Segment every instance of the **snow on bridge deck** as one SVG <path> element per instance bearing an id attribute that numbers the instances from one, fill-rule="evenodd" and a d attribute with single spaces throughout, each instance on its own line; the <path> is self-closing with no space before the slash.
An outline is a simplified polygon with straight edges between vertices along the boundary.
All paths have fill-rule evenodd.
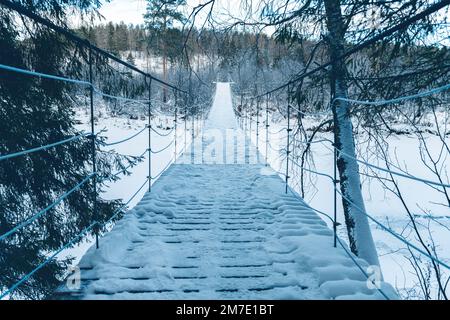
<path id="1" fill-rule="evenodd" d="M 241 164 L 207 164 L 218 162 L 216 158 L 209 162 L 203 158 L 201 164 L 173 164 L 153 186 L 151 193 L 146 193 L 141 201 L 120 220 L 113 229 L 100 240 L 100 249 L 90 248 L 79 264 L 81 272 L 81 289 L 72 290 L 63 285 L 58 291 L 56 297 L 66 299 L 287 299 L 374 299 L 383 298 L 377 290 L 367 288 L 366 278 L 347 255 L 342 248 L 333 248 L 333 234 L 322 219 L 299 197 L 292 192 L 285 194 L 283 180 L 270 168 L 250 161 L 254 148 L 246 148 L 245 162 Z M 234 119 L 228 116 L 232 111 L 229 85 L 219 83 L 207 128 L 236 129 Z M 382 283 L 383 291 L 395 298 L 395 292 L 388 284 Z M 214 141 L 203 138 L 193 144 L 204 146 Z M 194 160 L 188 152 L 182 161 Z M 362 266 L 369 267 L 364 261 L 355 257 Z M 236 155 L 232 162 L 238 162 Z"/>

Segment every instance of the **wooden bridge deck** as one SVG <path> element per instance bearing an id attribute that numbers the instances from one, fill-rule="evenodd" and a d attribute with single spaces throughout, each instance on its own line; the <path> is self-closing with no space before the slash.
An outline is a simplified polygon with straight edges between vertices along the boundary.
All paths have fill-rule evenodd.
<path id="1" fill-rule="evenodd" d="M 143 198 L 100 242 L 100 249 L 91 248 L 80 262 L 81 278 L 81 289 L 70 289 L 64 284 L 57 292 L 57 298 L 66 299 L 294 299 L 381 298 L 378 292 L 367 288 L 366 279 L 341 248 L 333 248 L 332 230 L 298 197 L 292 193 L 284 194 L 284 182 L 273 170 L 262 165 L 197 165 L 179 164 L 170 167 Z M 363 265 L 367 265 L 363 260 L 358 261 Z"/>

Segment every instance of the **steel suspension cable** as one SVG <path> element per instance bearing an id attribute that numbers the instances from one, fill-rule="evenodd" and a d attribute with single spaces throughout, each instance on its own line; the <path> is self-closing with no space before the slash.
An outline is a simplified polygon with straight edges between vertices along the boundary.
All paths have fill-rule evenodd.
<path id="1" fill-rule="evenodd" d="M 43 73 L 29 70 L 15 67 L 2 64 L 0 64 L 0 69 L 13 72 L 27 75 L 36 77 L 43 78 L 60 81 L 77 84 L 93 88 L 94 92 L 108 98 L 120 100 L 129 101 L 140 103 L 145 103 L 149 100 L 136 99 L 118 96 L 107 94 L 103 92 L 96 88 L 92 83 L 88 81 L 59 76 L 48 74 Z"/>
<path id="2" fill-rule="evenodd" d="M 111 146 L 120 144 L 128 141 L 134 138 L 142 133 L 148 128 L 147 124 L 146 126 L 136 133 L 128 137 L 121 140 L 109 143 L 103 142 L 102 141 L 102 145 L 107 146 Z"/>
<path id="3" fill-rule="evenodd" d="M 74 79 L 65 77 L 52 75 L 34 71 L 29 70 L 15 67 L 2 64 L 0 64 L 0 69 L 13 72 L 37 77 L 44 78 L 61 81 L 78 84 L 90 87 L 91 83 L 87 81 Z"/>
<path id="4" fill-rule="evenodd" d="M 144 183 L 140 186 L 136 192 L 131 196 L 127 202 L 115 211 L 115 212 L 108 220 L 101 224 L 104 226 L 108 223 L 109 223 L 118 216 L 118 214 L 122 212 L 122 209 L 124 209 L 137 195 L 144 187 L 149 181 L 148 179 L 145 179 Z"/>
<path id="5" fill-rule="evenodd" d="M 387 100 L 370 101 L 358 100 L 337 97 L 332 101 L 343 101 L 355 104 L 377 106 L 389 104 L 393 104 L 409 100 L 425 97 L 432 95 L 449 90 L 450 90 L 450 83 L 442 86 L 423 92 L 411 95 L 405 96 L 400 97 Z"/>
<path id="6" fill-rule="evenodd" d="M 71 189 L 60 196 L 51 204 L 45 208 L 34 214 L 30 217 L 16 226 L 14 228 L 0 236 L 0 241 L 15 233 L 22 228 L 30 224 L 46 213 L 60 203 L 65 199 L 71 194 L 76 191 L 98 173 L 92 173 L 84 179 Z"/>
<path id="7" fill-rule="evenodd" d="M 60 253 L 64 250 L 75 244 L 75 242 L 96 226 L 97 222 L 94 222 L 86 228 L 84 229 L 65 245 L 59 249 L 49 257 L 42 263 L 40 264 L 36 267 L 29 273 L 25 275 L 22 279 L 15 283 L 12 287 L 8 288 L 5 292 L 1 293 L 0 294 L 0 300 L 10 294 L 14 291 L 22 284 L 38 271 L 46 265 L 52 260 Z"/>
<path id="8" fill-rule="evenodd" d="M 340 190 L 336 188 L 336 191 L 345 199 L 349 202 L 353 204 L 361 213 L 376 224 L 385 231 L 389 233 L 396 238 L 405 244 L 410 247 L 447 269 L 450 270 L 450 265 L 430 255 L 429 254 L 401 236 L 399 235 L 391 229 L 380 222 L 363 210 L 356 204 L 345 196 L 344 196 Z M 323 173 L 312 170 L 310 170 L 303 168 L 304 170 L 309 171 L 313 173 L 327 177 L 331 180 L 334 181 L 333 177 Z M 314 211 L 319 212 L 318 210 L 312 208 Z M 298 163 L 294 162 L 295 164 L 300 165 Z"/>
<path id="9" fill-rule="evenodd" d="M 333 152 L 333 148 L 337 150 L 338 152 L 339 153 L 364 165 L 378 170 L 398 176 L 408 179 L 418 181 L 423 183 L 428 184 L 434 185 L 447 188 L 450 188 L 450 184 L 446 183 L 444 184 L 436 182 L 422 178 L 399 172 L 390 170 L 367 162 L 353 157 L 342 151 L 333 146 L 329 147 L 324 144 L 327 149 Z"/>
<path id="10" fill-rule="evenodd" d="M 21 4 L 6 0 L 0 0 L 0 4 L 25 16 L 35 21 L 40 24 L 45 26 L 53 30 L 71 40 L 85 47 L 102 55 L 107 58 L 120 64 L 140 74 L 153 80 L 158 83 L 166 86 L 183 93 L 187 94 L 187 92 L 173 85 L 159 79 L 129 63 L 124 61 L 118 57 L 111 53 L 92 44 L 89 40 L 85 38 L 81 38 L 71 31 L 65 28 L 58 26 L 52 22 L 40 16 L 31 10 L 21 5 Z"/>
<path id="11" fill-rule="evenodd" d="M 331 176 L 327 174 L 310 169 L 304 167 L 299 164 L 295 161 L 293 157 L 289 156 L 290 160 L 297 166 L 303 170 L 322 176 L 329 178 L 332 181 L 334 181 L 334 178 Z"/>
<path id="12" fill-rule="evenodd" d="M 440 183 L 407 174 L 391 170 L 377 166 L 351 156 L 333 146 L 329 147 L 323 143 L 327 142 L 332 144 L 333 142 L 328 139 L 319 139 L 321 140 L 316 140 L 309 142 L 298 140 L 294 141 L 304 144 L 322 143 L 329 150 L 333 152 L 335 148 L 339 153 L 360 163 L 372 168 L 377 169 L 381 171 L 405 178 L 421 182 L 427 184 L 429 184 L 447 188 L 450 188 L 450 184 L 447 183 L 445 184 Z"/>
<path id="13" fill-rule="evenodd" d="M 0 155 L 0 161 L 32 153 L 44 150 L 73 141 L 77 140 L 81 138 L 86 137 L 92 135 L 89 133 L 82 133 L 82 134 L 66 139 L 53 143 L 39 147 L 33 148 L 26 150 L 13 153 L 4 155 Z"/>
<path id="14" fill-rule="evenodd" d="M 157 130 L 153 128 L 153 127 L 152 125 L 151 129 L 153 132 L 162 137 L 164 137 L 169 136 L 174 130 L 174 126 L 171 130 L 165 134 L 163 134 L 157 131 Z"/>
<path id="15" fill-rule="evenodd" d="M 151 150 L 151 153 L 154 154 L 158 154 L 166 150 L 171 146 L 174 144 L 175 139 L 172 139 L 170 143 L 161 149 L 156 151 Z"/>
<path id="16" fill-rule="evenodd" d="M 402 242 L 412 248 L 441 265 L 450 270 L 450 266 L 449 265 L 430 255 L 396 233 L 391 229 L 387 227 L 360 208 L 359 206 L 349 199 L 344 195 L 342 193 L 337 187 L 336 190 L 344 199 L 353 204 L 358 210 L 368 218 L 375 223 L 384 230 L 389 233 Z M 333 177 L 323 173 L 308 169 L 303 167 L 304 170 L 320 175 L 324 176 L 328 178 L 332 181 L 334 181 Z M 297 166 L 301 166 L 292 159 L 291 159 Z"/>
<path id="17" fill-rule="evenodd" d="M 371 282 L 374 286 L 386 300 L 390 300 L 390 299 L 387 294 L 385 294 L 383 290 L 375 283 L 375 280 L 372 280 L 365 270 L 364 269 L 356 260 L 352 253 L 350 252 L 349 251 L 339 238 L 340 237 L 336 237 L 337 242 L 338 242 L 345 252 L 351 259 L 352 261 L 358 268 L 361 272 L 367 279 L 367 280 Z"/>

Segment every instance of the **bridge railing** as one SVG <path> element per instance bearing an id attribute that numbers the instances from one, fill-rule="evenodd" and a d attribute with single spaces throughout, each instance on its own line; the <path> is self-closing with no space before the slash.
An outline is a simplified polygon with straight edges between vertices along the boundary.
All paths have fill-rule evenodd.
<path id="1" fill-rule="evenodd" d="M 0 300 L 8 296 L 62 252 L 76 244 L 89 233 L 95 233 L 96 248 L 99 247 L 99 232 L 118 217 L 148 183 L 148 191 L 151 191 L 152 182 L 159 178 L 176 159 L 183 153 L 187 146 L 187 123 L 190 116 L 193 122 L 192 137 L 194 137 L 194 122 L 197 118 L 190 114 L 186 103 L 188 92 L 176 86 L 158 79 L 152 75 L 95 46 L 87 40 L 79 37 L 68 30 L 62 28 L 39 16 L 17 4 L 7 1 L 1 0 L 0 4 L 25 16 L 49 28 L 86 48 L 89 54 L 88 64 L 89 68 L 88 80 L 80 80 L 60 75 L 48 74 L 7 65 L 0 64 L 0 70 L 6 73 L 16 74 L 26 77 L 34 77 L 78 85 L 89 90 L 90 122 L 90 132 L 83 132 L 72 137 L 33 148 L 0 155 L 0 162 L 28 155 L 83 139 L 90 139 L 92 146 L 91 150 L 92 172 L 69 190 L 59 196 L 48 206 L 33 214 L 10 230 L 0 235 L 0 241 L 5 241 L 14 234 L 38 220 L 90 181 L 93 185 L 93 209 L 91 223 L 58 250 L 48 255 L 47 259 L 37 266 L 9 288 L 0 292 Z M 97 161 L 97 145 L 105 147 L 112 147 L 128 143 L 144 133 L 148 133 L 148 144 L 145 150 L 135 158 L 125 167 L 107 177 L 117 179 L 143 159 L 148 158 L 148 175 L 131 197 L 104 222 L 99 222 L 97 214 L 97 183 L 103 182 L 107 178 L 100 178 L 96 167 Z M 95 121 L 96 104 L 95 95 L 117 101 L 138 104 L 147 108 L 148 124 L 129 136 L 110 142 L 99 136 L 104 130 L 98 130 Z M 96 86 L 94 80 L 94 53 L 108 59 L 144 76 L 146 86 L 148 94 L 147 99 L 138 99 L 131 97 L 106 93 Z M 157 129 L 152 120 L 154 117 L 152 104 L 155 100 L 152 90 L 152 84 L 161 86 L 172 91 L 175 98 L 172 112 L 174 121 L 171 129 L 162 131 Z M 156 174 L 152 174 L 152 158 L 157 157 L 174 145 L 174 153 L 163 169 Z M 152 135 L 171 138 L 168 144 L 156 150 L 152 148 Z M 178 133 L 179 123 L 179 108 L 183 112 L 184 132 L 184 148 L 177 150 L 177 146 L 183 135 Z M 180 94 L 185 99 L 179 99 Z M 184 105 L 179 103 L 185 101 Z"/>

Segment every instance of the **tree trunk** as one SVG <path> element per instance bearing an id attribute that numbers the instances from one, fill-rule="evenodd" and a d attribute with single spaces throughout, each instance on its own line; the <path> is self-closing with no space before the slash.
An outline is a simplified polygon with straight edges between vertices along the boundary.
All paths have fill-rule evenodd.
<path id="1" fill-rule="evenodd" d="M 365 209 L 361 188 L 358 164 L 356 160 L 355 144 L 350 114 L 350 104 L 344 101 L 338 100 L 333 104 L 333 114 L 335 126 L 334 132 L 335 136 L 335 147 L 347 155 L 338 152 L 337 167 L 338 167 L 341 193 L 345 196 L 342 198 L 345 218 L 351 250 L 357 255 L 365 260 L 372 265 L 379 265 L 378 255 L 374 243 Z M 327 27 L 329 31 L 329 47 L 330 57 L 333 61 L 331 73 L 332 77 L 332 86 L 335 91 L 335 98 L 347 98 L 348 94 L 348 87 L 346 80 L 347 70 L 344 59 L 338 59 L 344 52 L 344 23 L 342 17 L 340 0 L 325 0 L 325 6 L 327 22 Z"/>
<path id="2" fill-rule="evenodd" d="M 167 83 L 167 54 L 166 39 L 164 39 L 163 42 L 163 81 Z M 163 33 L 164 37 L 167 37 L 166 30 L 167 32 L 167 18 L 165 15 L 164 19 L 163 28 Z M 167 88 L 164 84 L 163 89 L 163 102 L 166 103 L 167 101 Z M 165 10 L 167 10 L 167 4 L 165 4 Z"/>
<path id="3" fill-rule="evenodd" d="M 167 57 L 165 48 L 164 47 L 163 60 L 163 79 L 167 84 Z M 164 84 L 163 89 L 163 102 L 166 103 L 167 101 L 167 88 Z"/>

